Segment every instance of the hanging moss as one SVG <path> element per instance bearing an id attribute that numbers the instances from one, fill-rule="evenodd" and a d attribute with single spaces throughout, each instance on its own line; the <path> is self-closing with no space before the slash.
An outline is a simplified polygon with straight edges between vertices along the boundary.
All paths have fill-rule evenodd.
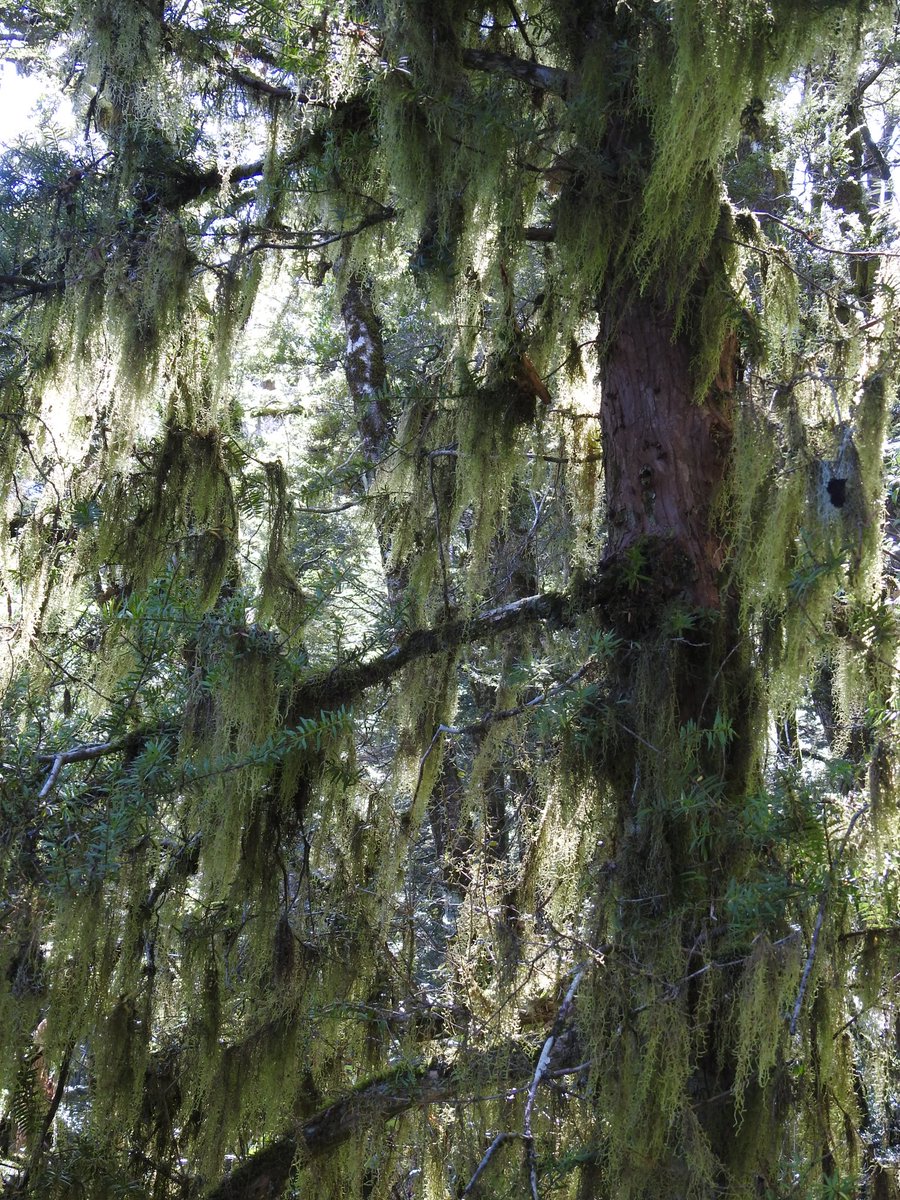
<path id="1" fill-rule="evenodd" d="M 202 597 L 209 604 L 216 596 L 232 560 L 237 532 L 237 514 L 221 436 L 216 429 L 194 430 L 173 422 L 165 433 L 155 465 L 155 477 L 145 493 L 145 504 L 134 513 L 127 546 L 121 542 L 121 515 L 114 500 L 99 533 L 99 558 L 125 561 L 133 572 L 134 583 L 139 587 L 160 570 L 167 555 L 178 551 L 196 571 Z M 135 512 L 134 498 L 127 496 L 128 483 L 120 482 L 121 502 Z"/>
<path id="2" fill-rule="evenodd" d="M 300 586 L 289 564 L 287 550 L 290 527 L 290 503 L 287 490 L 288 483 L 286 473 L 281 461 L 266 464 L 266 479 L 269 507 L 269 530 L 265 562 L 260 583 L 259 618 L 264 621 L 271 613 L 280 628 L 296 638 L 302 622 L 304 599 Z"/>
<path id="3" fill-rule="evenodd" d="M 817 261 L 814 245 L 726 203 L 722 165 L 765 100 L 811 55 L 838 45 L 854 68 L 870 15 L 861 6 L 776 3 L 556 4 L 491 12 L 415 1 L 374 12 L 257 6 L 159 13 L 143 6 L 80 6 L 91 120 L 107 122 L 83 193 L 57 168 L 58 218 L 21 233 L 65 291 L 22 328 L 32 358 L 7 378 L 1 461 L 8 496 L 1 566 L 14 654 L 5 698 L 0 865 L 0 1096 L 33 1142 L 46 1106 L 27 1067 L 45 1008 L 45 1058 L 56 1068 L 74 1046 L 89 1082 L 79 1137 L 45 1152 L 47 1195 L 64 1195 L 67 1163 L 84 1195 L 228 1193 L 222 1163 L 268 1150 L 284 1175 L 308 1119 L 344 1113 L 346 1140 L 325 1154 L 298 1153 L 290 1187 L 319 1196 L 463 1193 L 494 1135 L 508 1133 L 480 1187 L 497 1196 L 530 1192 L 527 1111 L 541 1195 L 643 1197 L 838 1191 L 873 1171 L 863 1098 L 897 1090 L 884 1030 L 892 998 L 891 752 L 897 625 L 881 595 L 879 470 L 893 390 L 891 317 L 856 287 L 859 314 L 842 322 L 816 288 L 860 283 Z M 265 302 L 264 247 L 290 258 L 275 287 L 341 249 L 336 274 L 371 269 L 393 388 L 383 461 L 361 463 L 352 407 L 335 408 L 312 437 L 299 419 L 272 454 L 243 433 L 230 379 L 251 308 Z M 723 567 L 705 611 L 692 600 L 695 563 L 668 531 L 619 547 L 605 519 L 597 370 L 641 295 L 658 306 L 666 346 L 684 352 L 683 393 L 717 414 L 724 479 L 705 530 Z M 410 631 L 541 591 L 569 592 L 563 627 L 447 646 L 368 690 L 314 703 L 354 667 L 409 648 Z M 795 711 L 823 659 L 840 694 L 847 768 L 807 766 L 769 728 Z M 288 364 L 331 403 L 336 340 L 326 303 Z M 456 1090 L 429 1104 L 416 1089 L 428 1073 L 456 1072 Z M 535 1075 L 551 1030 L 562 1067 Z M 264 165 L 242 156 L 264 118 Z M 365 1088 L 392 1084 L 400 1098 L 380 1109 Z M 596 608 L 581 630 L 567 624 L 586 596 Z M 801 746 L 823 738 L 809 708 Z M 574 977 L 583 980 L 570 1012 L 558 1013 Z M 359 471 L 379 477 L 362 504 Z M 878 792 L 879 821 L 862 824 Z"/>

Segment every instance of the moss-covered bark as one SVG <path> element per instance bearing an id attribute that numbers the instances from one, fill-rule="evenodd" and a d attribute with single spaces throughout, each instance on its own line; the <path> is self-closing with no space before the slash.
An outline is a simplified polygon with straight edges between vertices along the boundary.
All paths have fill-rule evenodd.
<path id="1" fill-rule="evenodd" d="M 892 804 L 897 622 L 881 559 L 883 442 L 895 398 L 895 295 L 889 209 L 872 210 L 885 170 L 860 125 L 874 103 L 892 130 L 900 71 L 879 30 L 887 5 L 741 0 L 558 0 L 488 10 L 449 0 L 389 0 L 383 7 L 104 3 L 0 13 L 20 62 L 64 63 L 80 106 L 78 133 L 0 155 L 0 406 L 2 677 L 0 724 L 0 1106 L 15 1142 L 8 1171 L 36 1196 L 273 1197 L 286 1192 L 383 1200 L 491 1194 L 650 1200 L 884 1194 L 896 1138 L 897 1055 L 887 1033 L 896 1001 L 897 837 Z M 774 179 L 810 181 L 810 211 Z"/>

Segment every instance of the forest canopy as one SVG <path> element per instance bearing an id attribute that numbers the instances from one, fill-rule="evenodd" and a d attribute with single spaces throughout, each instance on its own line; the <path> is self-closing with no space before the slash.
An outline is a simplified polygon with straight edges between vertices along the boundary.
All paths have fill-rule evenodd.
<path id="1" fill-rule="evenodd" d="M 37 0 L 0 6 L 4 68 L 40 82 L 44 98 L 28 132 L 0 149 L 0 1176 L 3 1197 L 189 1200 L 520 1198 L 535 1200 L 900 1200 L 900 938 L 897 750 L 900 208 L 893 188 L 900 144 L 900 9 L 876 0 L 507 0 L 488 6 L 445 0 Z"/>

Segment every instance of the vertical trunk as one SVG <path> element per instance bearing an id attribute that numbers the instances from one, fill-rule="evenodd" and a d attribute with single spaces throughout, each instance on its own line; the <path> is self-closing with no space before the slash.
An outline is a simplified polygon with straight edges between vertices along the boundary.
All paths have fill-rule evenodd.
<path id="1" fill-rule="evenodd" d="M 375 310 L 369 285 L 355 273 L 349 280 L 341 304 L 341 312 L 346 334 L 345 376 L 354 405 L 357 423 L 367 460 L 365 479 L 366 491 L 371 490 L 388 444 L 392 427 L 391 416 L 385 395 L 386 369 L 381 324 Z"/>
<path id="2" fill-rule="evenodd" d="M 384 472 L 384 461 L 393 435 L 393 418 L 386 393 L 387 377 L 382 327 L 374 305 L 370 284 L 354 273 L 348 282 L 341 304 L 341 313 L 346 335 L 345 376 L 354 407 L 357 425 L 367 462 L 363 477 L 363 486 L 366 493 L 372 492 Z M 374 524 L 383 566 L 389 606 L 395 615 L 399 614 L 408 577 L 407 566 L 393 562 L 391 551 L 391 534 L 392 514 L 387 496 L 383 493 L 375 498 Z"/>
<path id="3" fill-rule="evenodd" d="M 623 646 L 613 684 L 612 739 L 600 752 L 599 767 L 614 805 L 615 862 L 600 936 L 613 946 L 609 969 L 620 969 L 621 1006 L 607 1013 L 610 1025 L 624 1030 L 610 1058 L 616 1084 L 600 1101 L 619 1108 L 620 1134 L 611 1138 L 612 1177 L 622 1179 L 621 1196 L 710 1194 L 726 1191 L 742 1156 L 734 1096 L 737 1058 L 725 1012 L 740 988 L 742 947 L 727 955 L 739 964 L 722 966 L 718 961 L 727 927 L 719 918 L 727 885 L 744 850 L 738 823 L 753 771 L 752 751 L 757 710 L 747 639 L 741 636 L 736 599 L 725 578 L 728 548 L 716 526 L 716 503 L 729 467 L 737 342 L 730 334 L 724 341 L 718 374 L 705 396 L 698 397 L 692 347 L 663 305 L 637 299 L 609 326 L 601 378 L 603 443 L 609 534 L 608 563 L 622 563 Z M 749 1085 L 743 1098 L 750 1119 L 764 1123 L 773 1113 Z M 615 980 L 596 980 L 595 1003 L 606 1004 L 600 989 L 617 990 Z M 706 986 L 720 989 L 721 1001 L 712 1004 Z"/>
<path id="4" fill-rule="evenodd" d="M 735 338 L 726 339 L 719 375 L 705 402 L 698 402 L 692 371 L 691 352 L 685 338 L 676 335 L 672 313 L 649 301 L 637 300 L 618 318 L 608 333 L 609 347 L 601 377 L 604 460 L 611 555 L 650 541 L 666 541 L 687 560 L 691 569 L 690 599 L 698 608 L 719 608 L 719 577 L 723 563 L 723 546 L 713 524 L 713 506 L 724 475 L 732 437 L 728 409 L 734 382 Z"/>
<path id="5" fill-rule="evenodd" d="M 606 765 L 617 789 L 621 789 L 619 881 L 625 889 L 652 890 L 660 910 L 671 904 L 679 875 L 691 867 L 692 844 L 674 807 L 679 789 L 691 787 L 696 779 L 715 777 L 736 792 L 746 786 L 746 753 L 754 715 L 745 654 L 737 622 L 737 603 L 722 580 L 727 547 L 715 524 L 715 505 L 728 468 L 737 341 L 731 334 L 724 340 L 719 373 L 705 398 L 698 399 L 689 343 L 675 332 L 674 317 L 662 306 L 639 300 L 626 309 L 610 332 L 601 382 L 601 412 L 609 535 L 607 563 L 621 563 L 620 626 L 626 640 L 616 687 L 620 704 L 627 706 L 628 716 L 619 725 L 614 756 Z M 692 726 L 703 732 L 720 712 L 732 723 L 733 735 L 727 756 L 702 744 L 687 747 L 686 731 Z M 653 878 L 648 877 L 648 862 L 656 865 Z"/>

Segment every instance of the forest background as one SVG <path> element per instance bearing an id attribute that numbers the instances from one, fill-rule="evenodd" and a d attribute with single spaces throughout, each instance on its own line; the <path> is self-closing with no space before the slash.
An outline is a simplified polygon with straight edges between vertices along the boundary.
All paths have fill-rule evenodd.
<path id="1" fill-rule="evenodd" d="M 0 1177 L 4 1196 L 256 1200 L 279 1197 L 791 1198 L 896 1200 L 900 1193 L 897 739 L 897 376 L 899 11 L 877 0 L 543 0 L 538 4 L 408 0 L 284 4 L 282 0 L 37 0 L 0 7 L 6 66 L 39 83 L 48 101 L 33 125 L 0 153 L 0 689 Z"/>

